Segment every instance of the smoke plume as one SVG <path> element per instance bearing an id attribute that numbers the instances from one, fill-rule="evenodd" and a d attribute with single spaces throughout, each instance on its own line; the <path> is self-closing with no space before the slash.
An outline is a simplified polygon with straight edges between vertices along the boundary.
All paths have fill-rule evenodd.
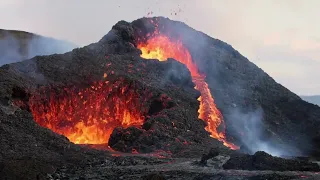
<path id="1" fill-rule="evenodd" d="M 232 114 L 228 117 L 232 122 L 234 129 L 234 130 L 238 131 L 241 135 L 240 139 L 242 143 L 250 154 L 253 154 L 258 151 L 264 151 L 275 156 L 289 155 L 284 151 L 277 147 L 275 146 L 277 145 L 265 139 L 263 132 L 266 127 L 265 126 L 263 122 L 263 116 L 264 116 L 262 107 L 257 109 L 255 110 L 247 113 L 243 112 L 238 109 L 233 110 Z"/>

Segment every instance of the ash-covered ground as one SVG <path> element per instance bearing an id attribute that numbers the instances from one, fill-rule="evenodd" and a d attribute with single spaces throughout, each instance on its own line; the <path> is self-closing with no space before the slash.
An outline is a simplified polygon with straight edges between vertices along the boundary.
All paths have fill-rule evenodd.
<path id="1" fill-rule="evenodd" d="M 227 44 L 194 30 L 183 23 L 163 18 L 143 18 L 130 23 L 123 21 L 118 22 L 107 35 L 98 42 L 63 54 L 40 56 L 18 63 L 5 65 L 0 68 L 0 178 L 5 179 L 253 179 L 318 179 L 319 164 L 314 163 L 319 155 L 319 130 L 320 108 L 304 101 L 284 87 L 277 83 L 273 79 Z M 143 92 L 151 92 L 143 103 L 147 109 L 142 127 L 117 128 L 113 131 L 108 144 L 113 150 L 104 151 L 73 144 L 65 137 L 40 126 L 34 121 L 29 105 L 30 97 L 42 87 L 64 87 L 74 86 L 80 89 L 90 87 L 94 82 L 105 81 L 104 73 L 110 82 L 122 79 L 144 97 Z M 188 48 L 200 71 L 206 74 L 206 79 L 217 106 L 225 119 L 227 139 L 242 148 L 237 151 L 230 150 L 219 141 L 210 137 L 205 128 L 206 124 L 198 118 L 199 100 L 200 93 L 194 87 L 190 73 L 186 66 L 173 59 L 162 62 L 155 60 L 146 60 L 140 57 L 141 52 L 137 47 L 137 40 L 155 28 L 153 21 L 156 21 L 161 32 L 169 37 L 179 37 L 184 45 Z M 261 151 L 265 151 L 273 154 L 291 157 L 287 159 L 274 157 Z M 293 156 L 308 156 L 303 158 L 291 158 Z"/>

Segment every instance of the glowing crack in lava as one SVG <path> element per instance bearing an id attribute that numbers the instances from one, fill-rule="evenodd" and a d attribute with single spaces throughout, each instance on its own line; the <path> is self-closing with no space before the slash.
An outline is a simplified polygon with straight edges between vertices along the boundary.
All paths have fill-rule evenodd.
<path id="1" fill-rule="evenodd" d="M 91 87 L 80 90 L 74 87 L 55 89 L 45 89 L 35 94 L 30 98 L 29 103 L 30 109 L 36 122 L 42 126 L 48 128 L 57 133 L 65 136 L 72 142 L 76 144 L 106 144 L 107 146 L 112 131 L 117 127 L 141 126 L 144 121 L 142 101 L 143 101 L 141 97 L 134 89 L 130 83 L 126 83 L 118 80 L 112 84 L 109 81 L 93 83 Z"/>
<path id="2" fill-rule="evenodd" d="M 185 64 L 191 73 L 192 79 L 196 86 L 195 87 L 201 94 L 198 100 L 200 101 L 199 114 L 199 119 L 200 119 L 208 123 L 205 128 L 210 134 L 214 138 L 222 141 L 224 145 L 232 149 L 238 149 L 238 147 L 231 143 L 226 140 L 225 132 L 218 132 L 218 128 L 222 128 L 220 126 L 224 124 L 222 115 L 215 105 L 214 100 L 208 87 L 208 85 L 205 81 L 205 75 L 200 73 L 189 52 L 183 45 L 181 41 L 175 41 L 171 40 L 166 36 L 157 32 L 156 32 L 145 42 L 139 42 L 138 47 L 142 52 L 141 58 L 150 59 L 157 59 L 161 61 L 165 61 L 169 58 L 173 58 L 182 63 Z"/>

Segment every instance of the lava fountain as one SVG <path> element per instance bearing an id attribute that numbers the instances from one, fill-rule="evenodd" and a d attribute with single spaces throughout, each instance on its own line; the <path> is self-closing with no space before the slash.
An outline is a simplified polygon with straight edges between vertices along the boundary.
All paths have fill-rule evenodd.
<path id="1" fill-rule="evenodd" d="M 65 136 L 72 142 L 76 144 L 107 144 L 114 128 L 119 127 L 140 126 L 144 123 L 143 102 L 142 97 L 135 89 L 132 84 L 123 80 L 116 80 L 115 82 L 103 81 L 93 83 L 90 87 L 78 90 L 76 87 L 52 88 L 47 88 L 43 89 L 31 96 L 29 102 L 29 106 L 35 120 L 39 125 L 48 128 L 57 133 Z"/>
<path id="2" fill-rule="evenodd" d="M 157 59 L 160 61 L 165 61 L 169 58 L 173 58 L 182 63 L 185 64 L 191 73 L 192 79 L 195 85 L 195 89 L 197 89 L 201 94 L 198 100 L 200 101 L 199 114 L 199 118 L 207 123 L 205 129 L 209 132 L 211 137 L 223 142 L 224 145 L 234 150 L 240 148 L 235 145 L 227 141 L 225 134 L 225 129 L 222 115 L 215 105 L 213 97 L 211 93 L 205 80 L 205 75 L 200 73 L 198 67 L 194 62 L 187 48 L 183 45 L 181 41 L 176 40 L 172 40 L 167 36 L 160 33 L 156 30 L 152 35 L 148 34 L 149 38 L 145 41 L 139 41 L 137 47 L 141 50 L 142 54 L 141 57 L 148 59 Z M 222 129 L 222 131 L 218 132 L 218 129 Z"/>

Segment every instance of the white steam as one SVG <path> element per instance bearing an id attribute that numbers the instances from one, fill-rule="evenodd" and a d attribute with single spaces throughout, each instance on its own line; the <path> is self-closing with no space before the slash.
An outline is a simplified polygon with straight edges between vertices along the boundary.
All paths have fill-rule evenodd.
<path id="1" fill-rule="evenodd" d="M 232 121 L 233 126 L 236 131 L 240 132 L 241 136 L 240 138 L 243 144 L 248 149 L 250 153 L 254 153 L 258 151 L 264 151 L 275 156 L 278 156 L 287 155 L 288 152 L 285 152 L 278 147 L 276 147 L 277 145 L 269 141 L 264 139 L 263 131 L 266 127 L 264 126 L 263 119 L 263 112 L 262 108 L 259 108 L 251 112 L 246 113 L 242 112 L 238 109 L 235 109 L 231 114 L 229 119 Z"/>

